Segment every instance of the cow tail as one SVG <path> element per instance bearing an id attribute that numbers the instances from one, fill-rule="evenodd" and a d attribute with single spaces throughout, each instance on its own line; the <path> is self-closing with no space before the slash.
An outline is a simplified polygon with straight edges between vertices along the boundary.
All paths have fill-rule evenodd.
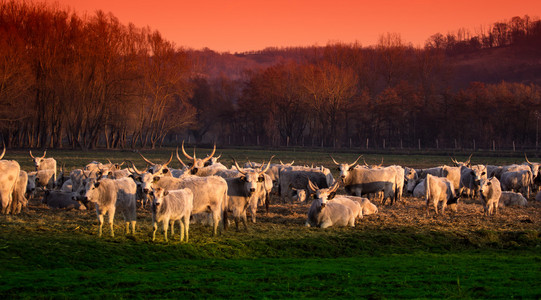
<path id="1" fill-rule="evenodd" d="M 227 230 L 228 216 L 228 201 L 229 199 L 227 193 L 227 188 L 224 192 L 223 198 L 222 205 L 223 212 L 222 217 L 223 226 L 224 230 Z"/>

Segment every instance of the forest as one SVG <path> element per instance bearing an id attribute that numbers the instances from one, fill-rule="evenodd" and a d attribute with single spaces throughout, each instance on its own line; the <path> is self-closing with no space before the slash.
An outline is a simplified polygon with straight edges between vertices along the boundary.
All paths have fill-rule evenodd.
<path id="1" fill-rule="evenodd" d="M 23 148 L 113 149 L 152 148 L 178 144 L 183 140 L 224 145 L 356 147 L 445 148 L 484 148 L 537 147 L 539 142 L 539 119 L 541 115 L 541 52 L 541 22 L 538 17 L 518 16 L 472 31 L 465 29 L 430 36 L 423 47 L 414 47 L 395 33 L 382 33 L 376 46 L 364 46 L 357 43 L 333 43 L 328 45 L 292 48 L 272 48 L 243 53 L 218 53 L 209 49 L 194 50 L 176 45 L 151 28 L 120 23 L 114 15 L 100 11 L 90 15 L 82 15 L 43 3 L 10 0 L 0 2 L 0 136 L 8 147 Z"/>

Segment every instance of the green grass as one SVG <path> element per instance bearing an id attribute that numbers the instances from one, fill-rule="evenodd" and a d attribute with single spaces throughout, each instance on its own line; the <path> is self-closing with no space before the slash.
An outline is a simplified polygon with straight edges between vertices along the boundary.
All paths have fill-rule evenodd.
<path id="1" fill-rule="evenodd" d="M 415 215 L 422 226 L 394 224 L 393 210 L 387 209 L 386 219 L 368 218 L 355 228 L 332 228 L 325 230 L 304 227 L 304 214 L 292 217 L 277 209 L 269 216 L 258 216 L 258 223 L 249 225 L 249 231 L 236 231 L 233 227 L 216 237 L 210 237 L 211 228 L 200 225 L 190 226 L 190 243 L 178 243 L 178 230 L 169 243 L 165 243 L 160 227 L 156 242 L 151 241 L 149 212 L 139 210 L 136 236 L 125 236 L 121 231 L 121 217 L 116 217 L 115 238 L 109 238 L 108 226 L 104 226 L 104 238 L 97 238 L 95 212 L 55 211 L 34 204 L 19 216 L 0 216 L 0 298 L 7 298 L 224 298 L 514 298 L 540 299 L 541 295 L 541 237 L 538 225 L 541 220 L 530 217 L 523 227 L 493 227 L 502 220 L 479 217 L 482 226 L 454 228 L 461 215 L 453 219 L 429 219 Z M 297 164 L 322 164 L 330 167 L 334 165 L 326 152 L 284 151 L 268 151 L 248 149 L 224 149 L 222 159 L 227 166 L 233 156 L 243 163 L 247 158 L 261 162 L 276 153 L 276 160 L 288 161 L 295 160 Z M 106 151 L 86 152 L 49 150 L 48 154 L 64 162 L 69 169 L 80 167 L 93 160 L 105 161 L 107 157 L 116 162 L 130 158 L 143 167 L 142 158 L 130 151 Z M 384 155 L 384 163 L 425 167 L 448 163 L 448 155 Z M 520 156 L 495 158 L 479 154 L 472 157 L 473 162 L 503 163 L 521 161 Z M 7 158 L 18 160 L 25 170 L 33 167 L 26 151 L 8 151 Z M 170 156 L 171 148 L 143 153 L 150 160 L 164 161 Z M 337 160 L 352 162 L 359 154 L 342 152 L 333 155 Z M 381 155 L 367 153 L 367 163 L 380 163 Z M 210 151 L 205 149 L 197 156 L 203 156 Z"/>

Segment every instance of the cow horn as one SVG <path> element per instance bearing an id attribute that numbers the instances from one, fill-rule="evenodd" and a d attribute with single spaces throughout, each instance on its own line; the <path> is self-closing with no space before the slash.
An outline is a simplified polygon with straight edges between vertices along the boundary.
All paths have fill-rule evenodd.
<path id="1" fill-rule="evenodd" d="M 450 157 L 452 162 L 457 165 L 458 165 L 458 162 L 456 161 L 457 160 L 452 157 Z"/>
<path id="2" fill-rule="evenodd" d="M 331 187 L 330 192 L 335 192 L 339 187 L 339 183 L 337 180 Z"/>
<path id="3" fill-rule="evenodd" d="M 308 188 L 313 192 L 317 192 L 315 191 L 319 190 L 319 187 L 313 183 L 311 181 L 307 176 L 308 182 Z"/>
<path id="4" fill-rule="evenodd" d="M 294 160 L 289 164 L 292 165 L 293 165 L 295 161 Z"/>
<path id="5" fill-rule="evenodd" d="M 114 165 L 113 164 L 108 158 L 107 161 L 108 161 L 110 165 Z"/>
<path id="6" fill-rule="evenodd" d="M 156 164 L 147 159 L 139 152 L 138 153 L 142 158 L 145 162 L 148 162 L 146 163 L 152 165 Z"/>
<path id="7" fill-rule="evenodd" d="M 241 169 L 238 164 L 236 160 L 234 160 L 236 159 L 232 157 L 232 158 L 234 162 L 234 164 L 237 169 L 241 174 L 246 175 L 246 173 L 242 171 L 241 170 Z"/>
<path id="8" fill-rule="evenodd" d="M 41 159 L 44 159 L 46 155 L 46 151 L 48 150 L 45 150 L 43 156 L 42 155 Z"/>
<path id="9" fill-rule="evenodd" d="M 274 157 L 274 154 L 269 160 L 269 161 L 265 169 L 259 172 L 259 176 L 260 175 L 264 173 L 269 169 L 271 161 Z"/>
<path id="10" fill-rule="evenodd" d="M 139 175 L 141 175 L 147 171 L 145 170 L 144 172 L 140 172 L 135 166 L 135 164 L 131 161 L 127 161 L 132 164 L 133 172 L 128 164 L 128 166 L 127 166 L 130 171 L 130 172 L 135 173 Z M 148 168 L 147 169 L 148 171 Z"/>
<path id="11" fill-rule="evenodd" d="M 204 160 L 203 158 L 203 162 L 205 162 L 211 159 L 215 153 L 216 149 L 216 144 L 214 144 L 213 150 L 210 155 L 208 155 Z M 195 152 L 194 155 L 195 157 Z"/>
<path id="12" fill-rule="evenodd" d="M 171 162 L 173 158 L 173 153 L 171 153 L 170 159 L 165 163 L 163 164 L 162 168 L 165 168 L 170 162 L 171 164 Z"/>
<path id="13" fill-rule="evenodd" d="M 382 157 L 382 160 L 381 163 L 377 166 L 380 167 L 383 165 L 384 157 Z"/>
<path id="14" fill-rule="evenodd" d="M 186 165 L 180 158 L 178 152 L 178 146 L 176 150 L 176 155 L 177 159 L 183 167 L 186 167 Z"/>
<path id="15" fill-rule="evenodd" d="M 356 160 L 356 161 L 349 165 L 348 164 L 348 169 L 354 166 L 358 161 L 361 157 L 363 157 L 362 153 Z M 364 161 L 364 158 L 363 159 Z"/>
<path id="16" fill-rule="evenodd" d="M 30 157 L 33 159 L 35 158 L 32 154 L 31 149 L 29 152 Z M 5 147 L 4 148 L 5 150 Z"/>
<path id="17" fill-rule="evenodd" d="M 186 158 L 188 158 L 190 160 L 194 160 L 195 158 L 190 156 L 190 155 L 187 154 L 184 148 L 184 142 L 183 140 L 181 147 L 182 151 Z"/>
<path id="18" fill-rule="evenodd" d="M 3 158 L 6 152 L 6 149 L 4 141 L 3 144 L 3 151 L 1 155 L 0 156 L 0 160 Z"/>
<path id="19" fill-rule="evenodd" d="M 363 156 L 363 161 L 365 165 L 365 166 L 369 167 L 369 166 L 366 162 Z"/>
<path id="20" fill-rule="evenodd" d="M 333 157 L 329 155 L 332 160 L 336 165 L 340 165 L 340 163 L 336 162 L 336 161 Z"/>
<path id="21" fill-rule="evenodd" d="M 471 153 L 468 159 L 465 163 L 466 165 L 470 164 L 471 157 L 473 156 L 473 152 L 472 155 Z"/>
<path id="22" fill-rule="evenodd" d="M 526 155 L 526 153 L 524 153 L 525 158 L 528 163 L 531 164 L 532 164 L 528 159 Z"/>
<path id="23" fill-rule="evenodd" d="M 284 165 L 284 163 L 280 160 L 279 160 L 281 165 Z"/>

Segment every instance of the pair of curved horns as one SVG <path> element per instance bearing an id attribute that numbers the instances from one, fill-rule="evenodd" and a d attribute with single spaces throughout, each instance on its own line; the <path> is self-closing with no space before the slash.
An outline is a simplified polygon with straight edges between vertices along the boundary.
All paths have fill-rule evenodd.
<path id="1" fill-rule="evenodd" d="M 312 183 L 310 179 L 307 176 L 308 182 L 308 186 L 311 191 L 315 192 L 320 189 L 316 184 Z M 329 189 L 329 193 L 335 192 L 339 187 L 339 183 L 337 180 Z"/>
<path id="2" fill-rule="evenodd" d="M 127 166 L 128 170 L 132 173 L 136 173 L 138 175 L 142 175 L 142 174 L 147 172 L 148 171 L 148 167 L 142 172 L 138 170 L 135 166 L 135 164 L 131 161 L 129 160 L 126 162 L 131 163 L 132 167 L 131 169 L 128 163 Z"/>
<path id="3" fill-rule="evenodd" d="M 156 165 L 156 163 L 154 163 L 147 159 L 139 152 L 138 153 L 142 158 L 144 161 L 151 165 Z M 162 168 L 163 167 L 167 166 L 172 160 L 173 156 L 173 154 L 172 152 L 170 158 L 167 162 L 163 163 L 163 164 Z"/>
<path id="4" fill-rule="evenodd" d="M 187 154 L 184 147 L 184 141 L 183 141 L 181 146 L 182 150 L 183 153 L 186 158 L 190 160 L 196 160 L 195 151 L 195 147 L 194 149 L 194 153 L 193 157 Z M 209 160 L 214 156 L 216 149 L 216 145 L 215 143 L 212 151 L 211 154 L 209 154 L 206 158 L 202 159 L 203 163 Z"/>
<path id="5" fill-rule="evenodd" d="M 258 176 L 264 173 L 270 168 L 270 164 L 273 158 L 274 158 L 274 154 L 269 160 L 266 167 L 258 172 Z M 241 174 L 246 175 L 246 172 L 242 171 L 242 169 L 238 164 L 238 163 L 235 158 L 232 157 L 234 164 L 237 169 Z"/>
<path id="6" fill-rule="evenodd" d="M 32 154 L 32 152 L 30 149 L 29 153 L 30 157 L 34 159 L 35 158 Z M 48 150 L 45 150 L 43 156 L 39 158 L 41 158 L 41 159 L 45 158 L 46 152 Z M 4 148 L 5 150 L 5 147 Z"/>
<path id="7" fill-rule="evenodd" d="M 355 165 L 363 155 L 361 154 L 353 163 L 348 165 L 348 169 Z M 329 155 L 333 161 L 336 165 L 340 165 L 341 164 L 337 162 L 333 157 Z"/>

